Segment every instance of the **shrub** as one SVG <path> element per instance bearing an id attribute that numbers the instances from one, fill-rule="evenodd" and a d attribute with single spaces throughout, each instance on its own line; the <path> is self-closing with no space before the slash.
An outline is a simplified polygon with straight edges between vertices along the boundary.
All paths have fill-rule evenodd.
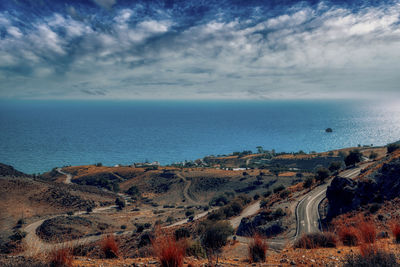
<path id="1" fill-rule="evenodd" d="M 129 188 L 126 192 L 126 194 L 128 194 L 132 196 L 135 196 L 139 194 L 139 190 L 137 186 L 133 186 Z"/>
<path id="2" fill-rule="evenodd" d="M 272 193 L 271 191 L 267 191 L 263 193 L 263 197 L 265 198 L 269 197 Z"/>
<path id="3" fill-rule="evenodd" d="M 370 214 L 371 213 L 373 214 L 376 213 L 381 207 L 379 204 L 375 203 L 373 204 L 369 207 Z"/>
<path id="4" fill-rule="evenodd" d="M 101 245 L 101 249 L 105 257 L 109 259 L 112 258 L 117 258 L 119 254 L 119 250 L 118 245 L 113 235 L 109 235 L 103 239 Z"/>
<path id="5" fill-rule="evenodd" d="M 368 244 L 370 243 L 374 243 L 376 239 L 376 230 L 375 225 L 371 222 L 361 222 L 358 226 L 359 231 L 360 229 L 361 238 L 363 242 Z"/>
<path id="6" fill-rule="evenodd" d="M 286 188 L 282 185 L 279 186 L 275 188 L 274 188 L 273 192 L 276 193 L 277 193 L 285 189 Z"/>
<path id="7" fill-rule="evenodd" d="M 399 149 L 400 147 L 400 145 L 398 144 L 389 144 L 387 147 L 387 153 L 389 154 Z"/>
<path id="8" fill-rule="evenodd" d="M 262 236 L 256 234 L 253 238 L 254 239 L 250 242 L 248 250 L 250 263 L 251 262 L 265 262 L 266 258 L 266 252 L 268 248 L 268 246 L 265 239 L 261 237 Z"/>
<path id="9" fill-rule="evenodd" d="M 269 202 L 270 201 L 265 200 L 267 199 L 262 199 L 260 202 L 260 207 L 262 208 L 266 207 Z"/>
<path id="10" fill-rule="evenodd" d="M 189 230 L 183 227 L 181 228 L 179 228 L 175 230 L 174 235 L 176 240 L 179 240 L 183 238 L 187 238 L 190 237 L 190 233 Z"/>
<path id="11" fill-rule="evenodd" d="M 359 233 L 357 229 L 354 227 L 343 227 L 339 232 L 339 238 L 343 245 L 348 246 L 357 246 L 358 244 L 358 237 Z"/>
<path id="12" fill-rule="evenodd" d="M 345 165 L 348 166 L 354 165 L 359 162 L 361 161 L 362 155 L 359 150 L 354 150 L 350 152 L 348 156 L 345 157 L 344 162 L 345 160 Z"/>
<path id="13" fill-rule="evenodd" d="M 215 197 L 210 201 L 209 205 L 212 206 L 221 206 L 225 205 L 229 203 L 229 201 L 226 196 L 221 195 L 216 197 Z"/>
<path id="14" fill-rule="evenodd" d="M 194 211 L 190 210 L 189 210 L 185 212 L 185 216 L 188 217 L 194 215 Z"/>
<path id="15" fill-rule="evenodd" d="M 314 179 L 312 177 L 308 177 L 304 182 L 303 187 L 306 188 L 310 188 L 312 186 L 313 182 Z"/>
<path id="16" fill-rule="evenodd" d="M 300 239 L 296 240 L 294 247 L 297 248 L 313 249 L 316 248 L 329 248 L 336 247 L 337 240 L 334 234 L 329 232 L 323 232 L 321 233 L 315 233 L 307 234 L 303 235 Z"/>
<path id="17" fill-rule="evenodd" d="M 192 256 L 198 258 L 206 258 L 206 253 L 204 249 L 201 245 L 199 241 L 187 240 L 186 247 L 186 255 L 188 256 Z"/>
<path id="18" fill-rule="evenodd" d="M 331 162 L 328 169 L 330 170 L 328 171 L 334 172 L 339 171 L 342 167 L 342 162 L 338 161 L 333 161 L 335 162 Z"/>
<path id="19" fill-rule="evenodd" d="M 392 253 L 381 250 L 375 248 L 370 245 L 362 245 L 360 248 L 361 253 L 356 255 L 352 254 L 348 254 L 345 259 L 343 266 L 348 267 L 376 267 L 374 266 L 387 267 L 398 266 L 398 263 L 396 261 L 396 256 Z"/>
<path id="20" fill-rule="evenodd" d="M 183 261 L 185 254 L 185 248 L 183 244 L 176 241 L 174 237 L 168 234 L 159 234 L 162 232 L 158 229 L 156 232 L 156 238 L 152 240 L 153 249 L 155 253 L 159 260 L 162 267 L 178 267 L 183 266 Z"/>
<path id="21" fill-rule="evenodd" d="M 286 214 L 283 210 L 282 208 L 279 208 L 275 210 L 272 214 L 275 218 L 277 218 L 285 216 Z"/>
<path id="22" fill-rule="evenodd" d="M 222 247 L 226 245 L 227 238 L 234 233 L 234 232 L 229 222 L 225 221 L 217 221 L 219 222 L 208 221 L 199 226 L 201 228 L 199 232 L 201 233 L 201 242 L 207 253 L 207 257 L 208 256 L 210 260 L 214 254 L 219 254 Z"/>
<path id="23" fill-rule="evenodd" d="M 391 226 L 392 233 L 395 240 L 395 242 L 399 244 L 400 242 L 400 224 L 398 223 L 396 223 Z"/>
<path id="24" fill-rule="evenodd" d="M 86 211 L 88 214 L 92 212 L 93 210 L 94 209 L 90 206 L 89 205 L 86 209 Z M 73 215 L 73 214 L 72 213 L 72 215 Z"/>
<path id="25" fill-rule="evenodd" d="M 65 247 L 65 248 L 56 249 L 50 252 L 49 257 L 49 265 L 53 267 L 65 267 L 72 266 L 73 258 L 72 250 L 68 248 Z"/>
<path id="26" fill-rule="evenodd" d="M 290 191 L 286 190 L 284 190 L 279 194 L 280 198 L 284 199 L 282 198 L 286 198 L 290 195 Z"/>
<path id="27" fill-rule="evenodd" d="M 116 198 L 115 203 L 118 209 L 121 210 L 125 207 L 125 201 L 119 198 Z"/>
<path id="28" fill-rule="evenodd" d="M 317 169 L 315 178 L 316 178 L 317 181 L 323 181 L 330 176 L 330 171 L 327 169 L 323 167 L 321 167 Z"/>

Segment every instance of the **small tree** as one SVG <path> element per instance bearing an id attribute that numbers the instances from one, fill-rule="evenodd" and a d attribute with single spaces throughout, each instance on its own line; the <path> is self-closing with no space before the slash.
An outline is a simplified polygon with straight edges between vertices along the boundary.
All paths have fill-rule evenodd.
<path id="1" fill-rule="evenodd" d="M 225 221 L 219 221 L 217 222 L 206 222 L 204 227 L 201 232 L 201 242 L 206 251 L 208 259 L 211 263 L 214 255 L 217 256 L 216 262 L 218 263 L 218 256 L 220 252 L 222 247 L 226 245 L 228 237 L 232 235 L 234 232 L 229 222 Z"/>
<path id="2" fill-rule="evenodd" d="M 400 144 L 392 143 L 393 144 L 389 144 L 387 147 L 387 153 L 389 154 L 399 149 L 400 148 Z"/>
<path id="3" fill-rule="evenodd" d="M 362 157 L 362 155 L 359 150 L 354 150 L 350 152 L 348 156 L 344 159 L 346 166 L 351 166 L 356 164 L 360 162 Z"/>
<path id="4" fill-rule="evenodd" d="M 133 185 L 135 186 L 131 186 L 126 192 L 126 194 L 128 194 L 132 196 L 135 196 L 139 194 L 139 190 L 137 186 Z"/>
<path id="5" fill-rule="evenodd" d="M 342 162 L 338 161 L 333 161 L 335 162 L 331 162 L 331 163 L 328 169 L 329 169 L 329 171 L 333 172 L 333 173 L 338 171 L 340 170 L 342 166 Z"/>
<path id="6" fill-rule="evenodd" d="M 317 169 L 315 178 L 319 181 L 323 181 L 330 176 L 330 171 L 327 169 L 323 167 L 321 167 Z"/>
<path id="7" fill-rule="evenodd" d="M 304 188 L 308 188 L 312 186 L 313 182 L 313 178 L 312 177 L 308 177 L 304 182 L 303 186 Z"/>
<path id="8" fill-rule="evenodd" d="M 120 198 L 116 198 L 115 203 L 118 209 L 121 210 L 125 207 L 125 201 L 121 200 Z"/>

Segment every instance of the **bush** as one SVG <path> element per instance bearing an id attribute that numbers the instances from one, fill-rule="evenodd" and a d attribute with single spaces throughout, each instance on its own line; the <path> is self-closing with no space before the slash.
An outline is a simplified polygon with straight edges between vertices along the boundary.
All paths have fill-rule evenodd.
<path id="1" fill-rule="evenodd" d="M 204 249 L 201 245 L 199 241 L 188 240 L 186 244 L 186 255 L 188 256 L 192 256 L 198 258 L 204 258 L 206 257 L 206 253 Z"/>
<path id="2" fill-rule="evenodd" d="M 101 245 L 101 249 L 105 257 L 109 259 L 112 258 L 117 258 L 119 254 L 119 250 L 118 245 L 113 235 L 109 235 L 103 239 Z"/>
<path id="3" fill-rule="evenodd" d="M 336 247 L 337 240 L 334 234 L 329 232 L 323 232 L 321 233 L 315 233 L 307 234 L 303 235 L 300 239 L 296 240 L 294 247 L 297 248 L 311 249 L 318 248 L 331 248 Z"/>
<path id="4" fill-rule="evenodd" d="M 263 197 L 265 198 L 269 197 L 272 193 L 271 191 L 267 191 L 263 193 Z"/>
<path id="5" fill-rule="evenodd" d="M 72 250 L 68 248 L 65 247 L 65 248 L 56 249 L 50 252 L 49 257 L 49 265 L 53 267 L 65 267 L 72 266 L 73 258 Z"/>
<path id="6" fill-rule="evenodd" d="M 126 194 L 128 194 L 132 196 L 135 196 L 139 194 L 139 190 L 137 186 L 133 186 L 129 188 L 126 192 Z"/>
<path id="7" fill-rule="evenodd" d="M 399 244 L 400 242 L 400 224 L 398 223 L 396 223 L 391 226 L 392 233 L 395 240 L 395 242 Z"/>
<path id="8" fill-rule="evenodd" d="M 329 168 L 328 167 L 329 171 L 334 172 L 339 171 L 342 167 L 342 162 L 338 161 L 333 161 L 335 162 L 331 162 Z"/>
<path id="9" fill-rule="evenodd" d="M 371 213 L 373 214 L 376 213 L 381 207 L 379 204 L 375 203 L 373 204 L 369 207 L 370 214 Z"/>
<path id="10" fill-rule="evenodd" d="M 121 210 L 125 207 L 125 201 L 119 198 L 116 198 L 115 203 L 118 209 Z"/>
<path id="11" fill-rule="evenodd" d="M 360 162 L 362 157 L 362 155 L 359 150 L 354 150 L 350 152 L 348 156 L 345 157 L 344 161 L 346 166 L 350 166 L 355 165 L 355 164 Z"/>
<path id="12" fill-rule="evenodd" d="M 183 238 L 188 238 L 190 237 L 190 233 L 189 230 L 183 227 L 181 228 L 179 228 L 175 230 L 174 235 L 176 240 L 179 240 Z"/>
<path id="13" fill-rule="evenodd" d="M 286 190 L 284 190 L 280 193 L 279 197 L 280 196 L 281 199 L 286 198 L 290 195 L 290 191 Z"/>
<path id="14" fill-rule="evenodd" d="M 396 260 L 396 256 L 392 253 L 377 249 L 371 246 L 360 246 L 361 253 L 356 255 L 352 254 L 348 254 L 345 259 L 343 266 L 348 267 L 373 267 L 377 266 L 384 267 L 388 267 L 399 266 Z"/>
<path id="15" fill-rule="evenodd" d="M 392 153 L 400 148 L 400 144 L 389 144 L 387 147 L 387 152 L 388 154 Z"/>
<path id="16" fill-rule="evenodd" d="M 226 196 L 221 195 L 216 197 L 215 197 L 210 201 L 209 205 L 212 206 L 221 206 L 225 205 L 229 203 L 229 201 Z"/>
<path id="17" fill-rule="evenodd" d="M 339 238 L 343 245 L 348 246 L 357 246 L 358 244 L 358 237 L 359 233 L 357 229 L 354 227 L 343 227 L 339 232 Z"/>
<path id="18" fill-rule="evenodd" d="M 283 210 L 282 208 L 279 208 L 275 210 L 272 214 L 274 218 L 277 218 L 285 216 L 286 214 Z"/>
<path id="19" fill-rule="evenodd" d="M 225 221 L 217 221 L 219 222 L 208 221 L 199 226 L 201 234 L 201 242 L 206 251 L 210 259 L 212 255 L 220 253 L 221 248 L 226 245 L 228 237 L 232 235 L 234 232 L 229 222 Z"/>
<path id="20" fill-rule="evenodd" d="M 194 211 L 190 210 L 189 210 L 185 212 L 185 216 L 188 217 L 194 215 Z"/>
<path id="21" fill-rule="evenodd" d="M 310 188 L 312 186 L 314 179 L 312 177 L 308 177 L 304 182 L 303 187 L 306 188 Z"/>
<path id="22" fill-rule="evenodd" d="M 358 229 L 360 230 L 360 236 L 363 242 L 368 244 L 373 243 L 375 242 L 376 238 L 376 230 L 375 225 L 371 222 L 363 222 L 358 225 Z"/>
<path id="23" fill-rule="evenodd" d="M 153 249 L 160 262 L 161 267 L 178 267 L 183 266 L 183 261 L 185 254 L 185 248 L 183 244 L 177 242 L 173 236 L 166 234 L 161 234 L 161 230 L 156 230 L 156 238 L 152 242 Z"/>
<path id="24" fill-rule="evenodd" d="M 266 252 L 268 248 L 268 244 L 267 246 L 266 240 L 259 235 L 255 235 L 249 245 L 248 251 L 249 255 L 249 258 L 250 262 L 265 262 L 266 258 Z"/>
<path id="25" fill-rule="evenodd" d="M 277 193 L 285 189 L 286 188 L 282 185 L 279 186 L 275 188 L 274 188 L 273 192 L 276 193 Z"/>
<path id="26" fill-rule="evenodd" d="M 321 167 L 317 169 L 315 178 L 316 178 L 317 181 L 323 181 L 330 176 L 330 171 L 327 169 L 323 167 Z"/>

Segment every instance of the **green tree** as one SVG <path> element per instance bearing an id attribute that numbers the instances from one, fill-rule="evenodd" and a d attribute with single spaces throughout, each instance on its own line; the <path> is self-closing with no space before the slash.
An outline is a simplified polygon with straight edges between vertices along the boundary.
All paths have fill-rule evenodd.
<path id="1" fill-rule="evenodd" d="M 331 162 L 329 168 L 328 168 L 332 173 L 333 171 L 333 173 L 338 171 L 340 170 L 342 166 L 342 162 L 338 161 L 333 161 L 335 162 Z"/>
<path id="2" fill-rule="evenodd" d="M 220 221 L 216 222 L 206 222 L 201 231 L 201 242 L 206 251 L 209 261 L 212 262 L 213 256 L 217 256 L 216 262 L 218 263 L 218 255 L 221 253 L 221 248 L 226 245 L 228 237 L 232 235 L 234 232 L 229 222 L 225 221 Z"/>
<path id="3" fill-rule="evenodd" d="M 400 144 L 392 143 L 391 145 L 390 143 L 387 147 L 387 152 L 388 154 L 392 153 L 400 148 Z"/>
<path id="4" fill-rule="evenodd" d="M 348 156 L 344 159 L 346 167 L 347 166 L 351 166 L 356 164 L 360 162 L 362 157 L 362 155 L 359 150 L 354 150 L 350 152 Z"/>
<path id="5" fill-rule="evenodd" d="M 316 178 L 317 181 L 323 181 L 330 176 L 330 172 L 327 168 L 321 167 L 317 169 L 315 178 Z"/>
<path id="6" fill-rule="evenodd" d="M 118 209 L 121 210 L 125 207 L 125 201 L 119 198 L 116 198 L 115 203 Z"/>

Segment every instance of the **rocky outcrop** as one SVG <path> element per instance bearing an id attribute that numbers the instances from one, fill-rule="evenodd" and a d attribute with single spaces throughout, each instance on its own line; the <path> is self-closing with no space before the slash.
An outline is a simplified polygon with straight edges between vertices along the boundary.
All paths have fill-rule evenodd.
<path id="1" fill-rule="evenodd" d="M 328 219 L 330 219 L 340 214 L 353 210 L 370 203 L 378 203 L 398 197 L 400 197 L 400 159 L 395 159 L 388 163 L 385 163 L 379 171 L 371 178 L 369 180 L 357 181 L 348 178 L 338 177 L 334 178 L 327 190 L 327 198 L 329 202 Z"/>

